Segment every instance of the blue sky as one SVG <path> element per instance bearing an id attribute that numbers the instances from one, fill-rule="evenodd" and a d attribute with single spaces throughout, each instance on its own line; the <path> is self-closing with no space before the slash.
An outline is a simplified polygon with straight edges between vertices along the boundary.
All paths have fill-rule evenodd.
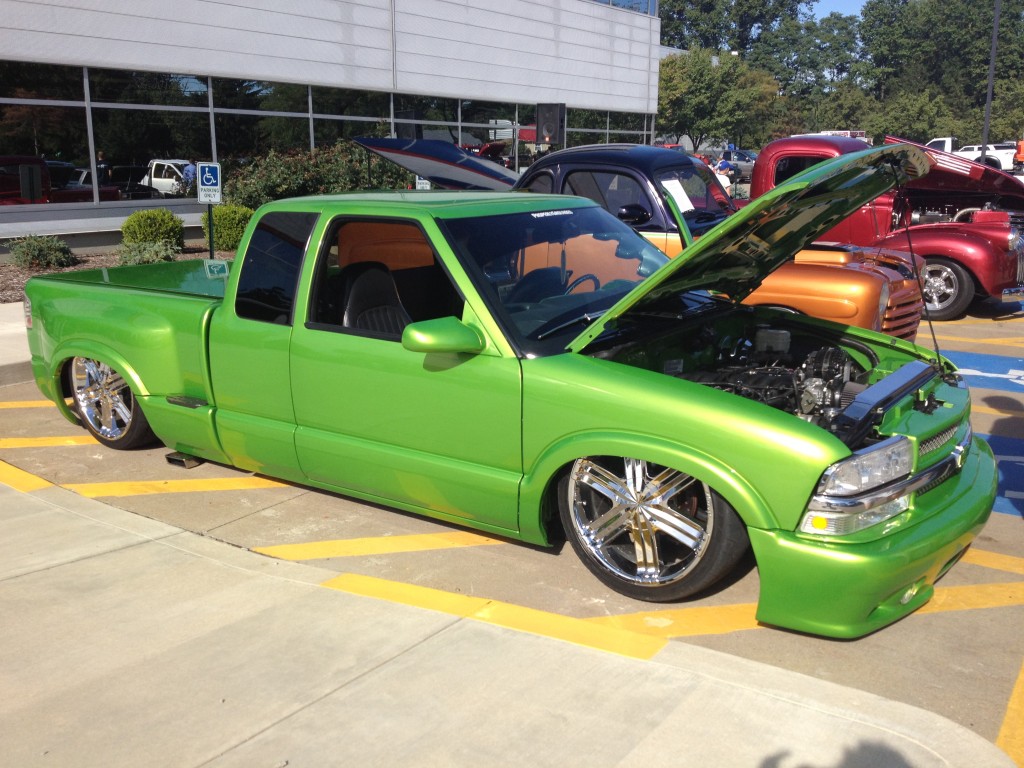
<path id="1" fill-rule="evenodd" d="M 859 15 L 864 0 L 819 0 L 815 6 L 814 11 L 816 18 L 821 18 L 828 15 L 833 12 L 837 12 L 846 15 Z"/>

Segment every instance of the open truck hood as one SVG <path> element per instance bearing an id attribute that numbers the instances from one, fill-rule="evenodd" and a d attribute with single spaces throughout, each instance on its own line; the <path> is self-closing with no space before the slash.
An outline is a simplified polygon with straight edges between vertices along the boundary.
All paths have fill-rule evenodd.
<path id="1" fill-rule="evenodd" d="M 682 311 L 681 295 L 690 290 L 725 294 L 737 304 L 756 289 L 764 278 L 837 223 L 890 188 L 927 174 L 933 164 L 923 147 L 900 144 L 867 149 L 818 164 L 758 198 L 723 221 L 623 297 L 568 346 L 577 353 L 602 332 L 630 315 L 656 314 L 669 317 Z"/>
<path id="2" fill-rule="evenodd" d="M 1005 172 L 968 159 L 960 155 L 953 154 L 930 148 L 892 136 L 885 136 L 885 145 L 905 144 L 921 149 L 929 155 L 934 164 L 932 171 L 924 178 L 915 179 L 908 183 L 908 188 L 916 190 L 932 192 L 945 191 L 959 193 L 979 193 L 988 195 L 1013 198 L 1024 204 L 1024 183 L 1019 179 Z"/>
<path id="3" fill-rule="evenodd" d="M 471 154 L 453 144 L 436 140 L 359 137 L 352 140 L 361 146 L 444 189 L 508 191 L 518 179 L 518 174 L 498 164 Z"/>

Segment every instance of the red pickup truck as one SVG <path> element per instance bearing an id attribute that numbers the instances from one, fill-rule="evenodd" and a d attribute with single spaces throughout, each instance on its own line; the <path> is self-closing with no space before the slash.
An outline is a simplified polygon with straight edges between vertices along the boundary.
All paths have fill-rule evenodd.
<path id="1" fill-rule="evenodd" d="M 822 236 L 823 240 L 904 251 L 924 259 L 923 292 L 930 317 L 941 321 L 961 316 L 974 299 L 991 297 L 1004 301 L 1024 300 L 1024 184 L 1009 174 L 942 151 L 926 149 L 934 164 L 928 175 L 909 181 L 905 186 L 878 197 Z M 749 194 L 752 200 L 794 175 L 826 159 L 865 149 L 865 143 L 859 139 L 819 135 L 784 138 L 771 142 L 757 155 Z M 887 136 L 886 144 L 913 143 Z"/>
<path id="2" fill-rule="evenodd" d="M 17 204 L 85 202 L 93 202 L 93 186 L 78 183 L 74 166 L 64 163 L 47 161 L 42 158 L 33 156 L 0 156 L 0 204 L 12 205 Z M 100 186 L 98 199 L 105 201 L 121 199 L 120 191 L 114 186 Z"/>

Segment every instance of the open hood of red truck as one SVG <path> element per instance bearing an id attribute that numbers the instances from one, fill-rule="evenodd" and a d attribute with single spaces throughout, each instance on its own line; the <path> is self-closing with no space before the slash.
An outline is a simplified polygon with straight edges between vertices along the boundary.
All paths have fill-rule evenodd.
<path id="1" fill-rule="evenodd" d="M 1015 198 L 1024 204 L 1024 184 L 1016 177 L 997 169 L 970 160 L 962 156 L 928 148 L 923 145 L 892 136 L 885 136 L 884 144 L 908 144 L 923 149 L 933 161 L 933 169 L 925 176 L 909 181 L 907 185 L 910 189 L 925 191 L 944 191 L 960 193 L 972 193 Z"/>

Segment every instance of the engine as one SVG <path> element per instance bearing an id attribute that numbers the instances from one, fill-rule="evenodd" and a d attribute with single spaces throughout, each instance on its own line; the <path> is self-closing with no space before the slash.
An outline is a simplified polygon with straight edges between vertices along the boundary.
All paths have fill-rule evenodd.
<path id="1" fill-rule="evenodd" d="M 720 355 L 717 365 L 690 372 L 677 372 L 676 376 L 757 401 L 790 413 L 829 430 L 835 418 L 866 386 L 856 380 L 862 371 L 846 351 L 835 345 L 814 346 L 808 351 L 793 353 L 790 332 L 784 329 L 758 328 L 753 339 L 742 339 L 727 352 Z"/>

